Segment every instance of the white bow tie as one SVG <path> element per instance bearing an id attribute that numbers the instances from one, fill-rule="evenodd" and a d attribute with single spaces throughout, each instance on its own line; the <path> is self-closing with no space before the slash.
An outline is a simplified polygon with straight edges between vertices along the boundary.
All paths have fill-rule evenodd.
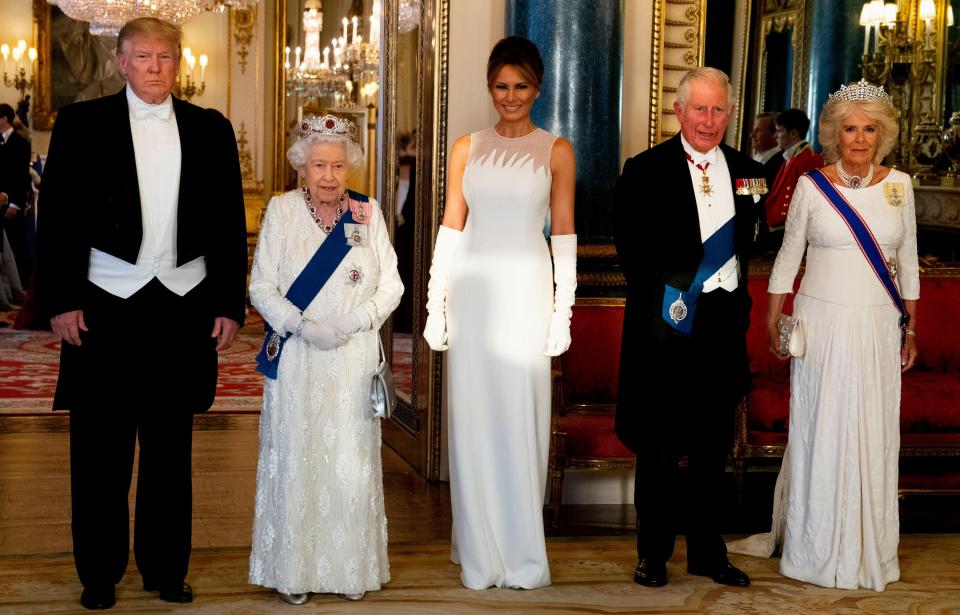
<path id="1" fill-rule="evenodd" d="M 151 117 L 166 121 L 169 120 L 172 110 L 172 105 L 168 102 L 157 105 L 139 104 L 135 104 L 132 110 L 134 118 L 138 120 Z"/>

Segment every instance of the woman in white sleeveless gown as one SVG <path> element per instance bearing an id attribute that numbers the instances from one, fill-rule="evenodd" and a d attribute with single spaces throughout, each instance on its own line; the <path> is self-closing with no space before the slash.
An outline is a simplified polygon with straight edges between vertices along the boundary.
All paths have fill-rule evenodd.
<path id="1" fill-rule="evenodd" d="M 550 429 L 550 358 L 566 350 L 570 342 L 569 324 L 576 285 L 576 240 L 573 221 L 575 162 L 571 143 L 532 125 L 529 111 L 540 90 L 544 63 L 532 42 L 520 37 L 508 37 L 494 47 L 488 65 L 488 86 L 500 120 L 496 126 L 459 138 L 452 148 L 445 212 L 435 248 L 428 291 L 428 316 L 424 336 L 433 350 L 447 351 L 448 423 L 453 530 L 452 561 L 461 565 L 461 581 L 474 590 L 492 587 L 536 588 L 550 584 L 542 518 Z M 553 271 L 543 229 L 548 210 L 551 215 Z"/>
<path id="2" fill-rule="evenodd" d="M 899 533 L 897 494 L 900 433 L 899 421 L 901 372 L 910 368 L 916 357 L 915 323 L 919 284 L 914 201 L 910 175 L 878 165 L 897 138 L 896 112 L 883 90 L 862 82 L 833 94 L 820 117 L 820 138 L 826 161 L 837 161 L 821 171 L 872 231 L 902 296 L 909 319 L 901 349 L 900 314 L 842 218 L 808 176 L 800 177 L 786 223 L 784 240 L 769 281 L 770 304 L 767 321 L 771 352 L 779 356 L 777 322 L 806 250 L 806 268 L 793 308 L 804 329 L 806 348 L 803 357 L 792 359 L 789 440 L 775 493 L 773 531 L 730 544 L 731 551 L 768 557 L 782 543 L 781 574 L 825 587 L 882 589 L 899 578 L 897 552 Z"/>

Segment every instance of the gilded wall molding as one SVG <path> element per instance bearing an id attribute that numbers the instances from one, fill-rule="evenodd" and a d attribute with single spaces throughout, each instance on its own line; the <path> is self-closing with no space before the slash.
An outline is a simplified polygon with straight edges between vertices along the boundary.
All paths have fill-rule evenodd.
<path id="1" fill-rule="evenodd" d="M 247 132 L 245 122 L 240 122 L 239 127 L 236 131 L 237 135 L 237 141 L 241 170 L 241 178 L 244 182 L 255 180 L 255 175 L 253 157 L 249 147 L 249 141 L 247 138 Z"/>
<path id="2" fill-rule="evenodd" d="M 265 183 L 263 162 L 266 137 L 263 110 L 266 103 L 266 95 L 262 81 L 263 67 L 262 56 L 270 51 L 265 46 L 251 45 L 254 40 L 265 40 L 266 31 L 265 12 L 254 9 L 231 9 L 228 14 L 226 42 L 228 62 L 227 97 L 227 116 L 233 124 L 237 140 L 244 191 L 248 198 L 248 232 L 257 233 L 265 202 L 263 192 Z"/>
<path id="3" fill-rule="evenodd" d="M 704 35 L 706 23 L 706 0 L 660 0 L 654 5 L 653 20 L 653 35 L 651 67 L 651 86 L 649 143 L 651 147 L 676 134 L 680 129 L 672 108 L 680 78 L 688 71 L 702 64 L 704 57 Z"/>
<path id="4" fill-rule="evenodd" d="M 52 47 L 51 34 L 51 11 L 50 6 L 46 0 L 32 0 L 34 38 L 38 56 L 32 115 L 32 127 L 37 130 L 52 130 L 56 117 L 56 112 L 52 111 L 51 58 Z"/>
<path id="5" fill-rule="evenodd" d="M 256 20 L 256 5 L 246 8 L 235 8 L 231 10 L 231 19 L 232 25 L 231 29 L 233 40 L 236 44 L 236 52 L 241 74 L 245 74 L 247 65 L 247 57 L 249 54 L 249 45 L 253 37 Z"/>

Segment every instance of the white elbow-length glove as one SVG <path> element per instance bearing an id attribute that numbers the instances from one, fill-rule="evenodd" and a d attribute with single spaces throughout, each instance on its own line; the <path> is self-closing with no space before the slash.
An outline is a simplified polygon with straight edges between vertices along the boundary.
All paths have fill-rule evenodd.
<path id="1" fill-rule="evenodd" d="M 446 312 L 445 314 L 450 266 L 456 247 L 462 236 L 462 232 L 445 226 L 440 226 L 434 250 L 429 276 L 426 307 L 428 314 L 423 332 L 423 336 L 432 350 L 440 352 L 447 349 Z"/>
<path id="2" fill-rule="evenodd" d="M 555 289 L 554 309 L 550 320 L 545 352 L 545 356 L 558 356 L 567 350 L 571 343 L 570 323 L 577 284 L 576 263 L 577 237 L 574 233 L 568 235 L 551 235 Z"/>

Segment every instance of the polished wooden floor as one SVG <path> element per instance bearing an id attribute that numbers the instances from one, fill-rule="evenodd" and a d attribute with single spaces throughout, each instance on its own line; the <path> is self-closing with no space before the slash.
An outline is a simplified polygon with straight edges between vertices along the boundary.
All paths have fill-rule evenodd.
<path id="1" fill-rule="evenodd" d="M 633 537 L 628 534 L 599 536 L 561 536 L 548 540 L 553 586 L 535 591 L 496 590 L 470 591 L 460 586 L 457 568 L 449 562 L 450 507 L 447 485 L 424 482 L 391 450 L 384 448 L 385 488 L 390 529 L 392 581 L 383 589 L 354 604 L 332 596 L 317 596 L 305 607 L 292 607 L 280 602 L 274 592 L 246 584 L 257 442 L 255 414 L 198 419 L 194 445 L 195 457 L 194 549 L 189 577 L 198 598 L 192 605 L 171 606 L 140 590 L 140 577 L 132 564 L 118 591 L 118 604 L 110 613 L 225 613 L 242 615 L 271 612 L 388 613 L 766 613 L 801 615 L 809 613 L 960 613 L 960 534 L 904 534 L 901 544 L 902 581 L 889 586 L 885 592 L 828 590 L 785 579 L 777 573 L 777 559 L 732 558 L 753 577 L 753 586 L 747 589 L 727 588 L 685 573 L 682 541 L 669 567 L 670 584 L 657 590 L 640 587 L 630 580 L 635 558 Z M 66 416 L 0 418 L 0 614 L 84 612 L 77 601 L 80 590 L 70 553 L 69 512 L 69 479 Z"/>

